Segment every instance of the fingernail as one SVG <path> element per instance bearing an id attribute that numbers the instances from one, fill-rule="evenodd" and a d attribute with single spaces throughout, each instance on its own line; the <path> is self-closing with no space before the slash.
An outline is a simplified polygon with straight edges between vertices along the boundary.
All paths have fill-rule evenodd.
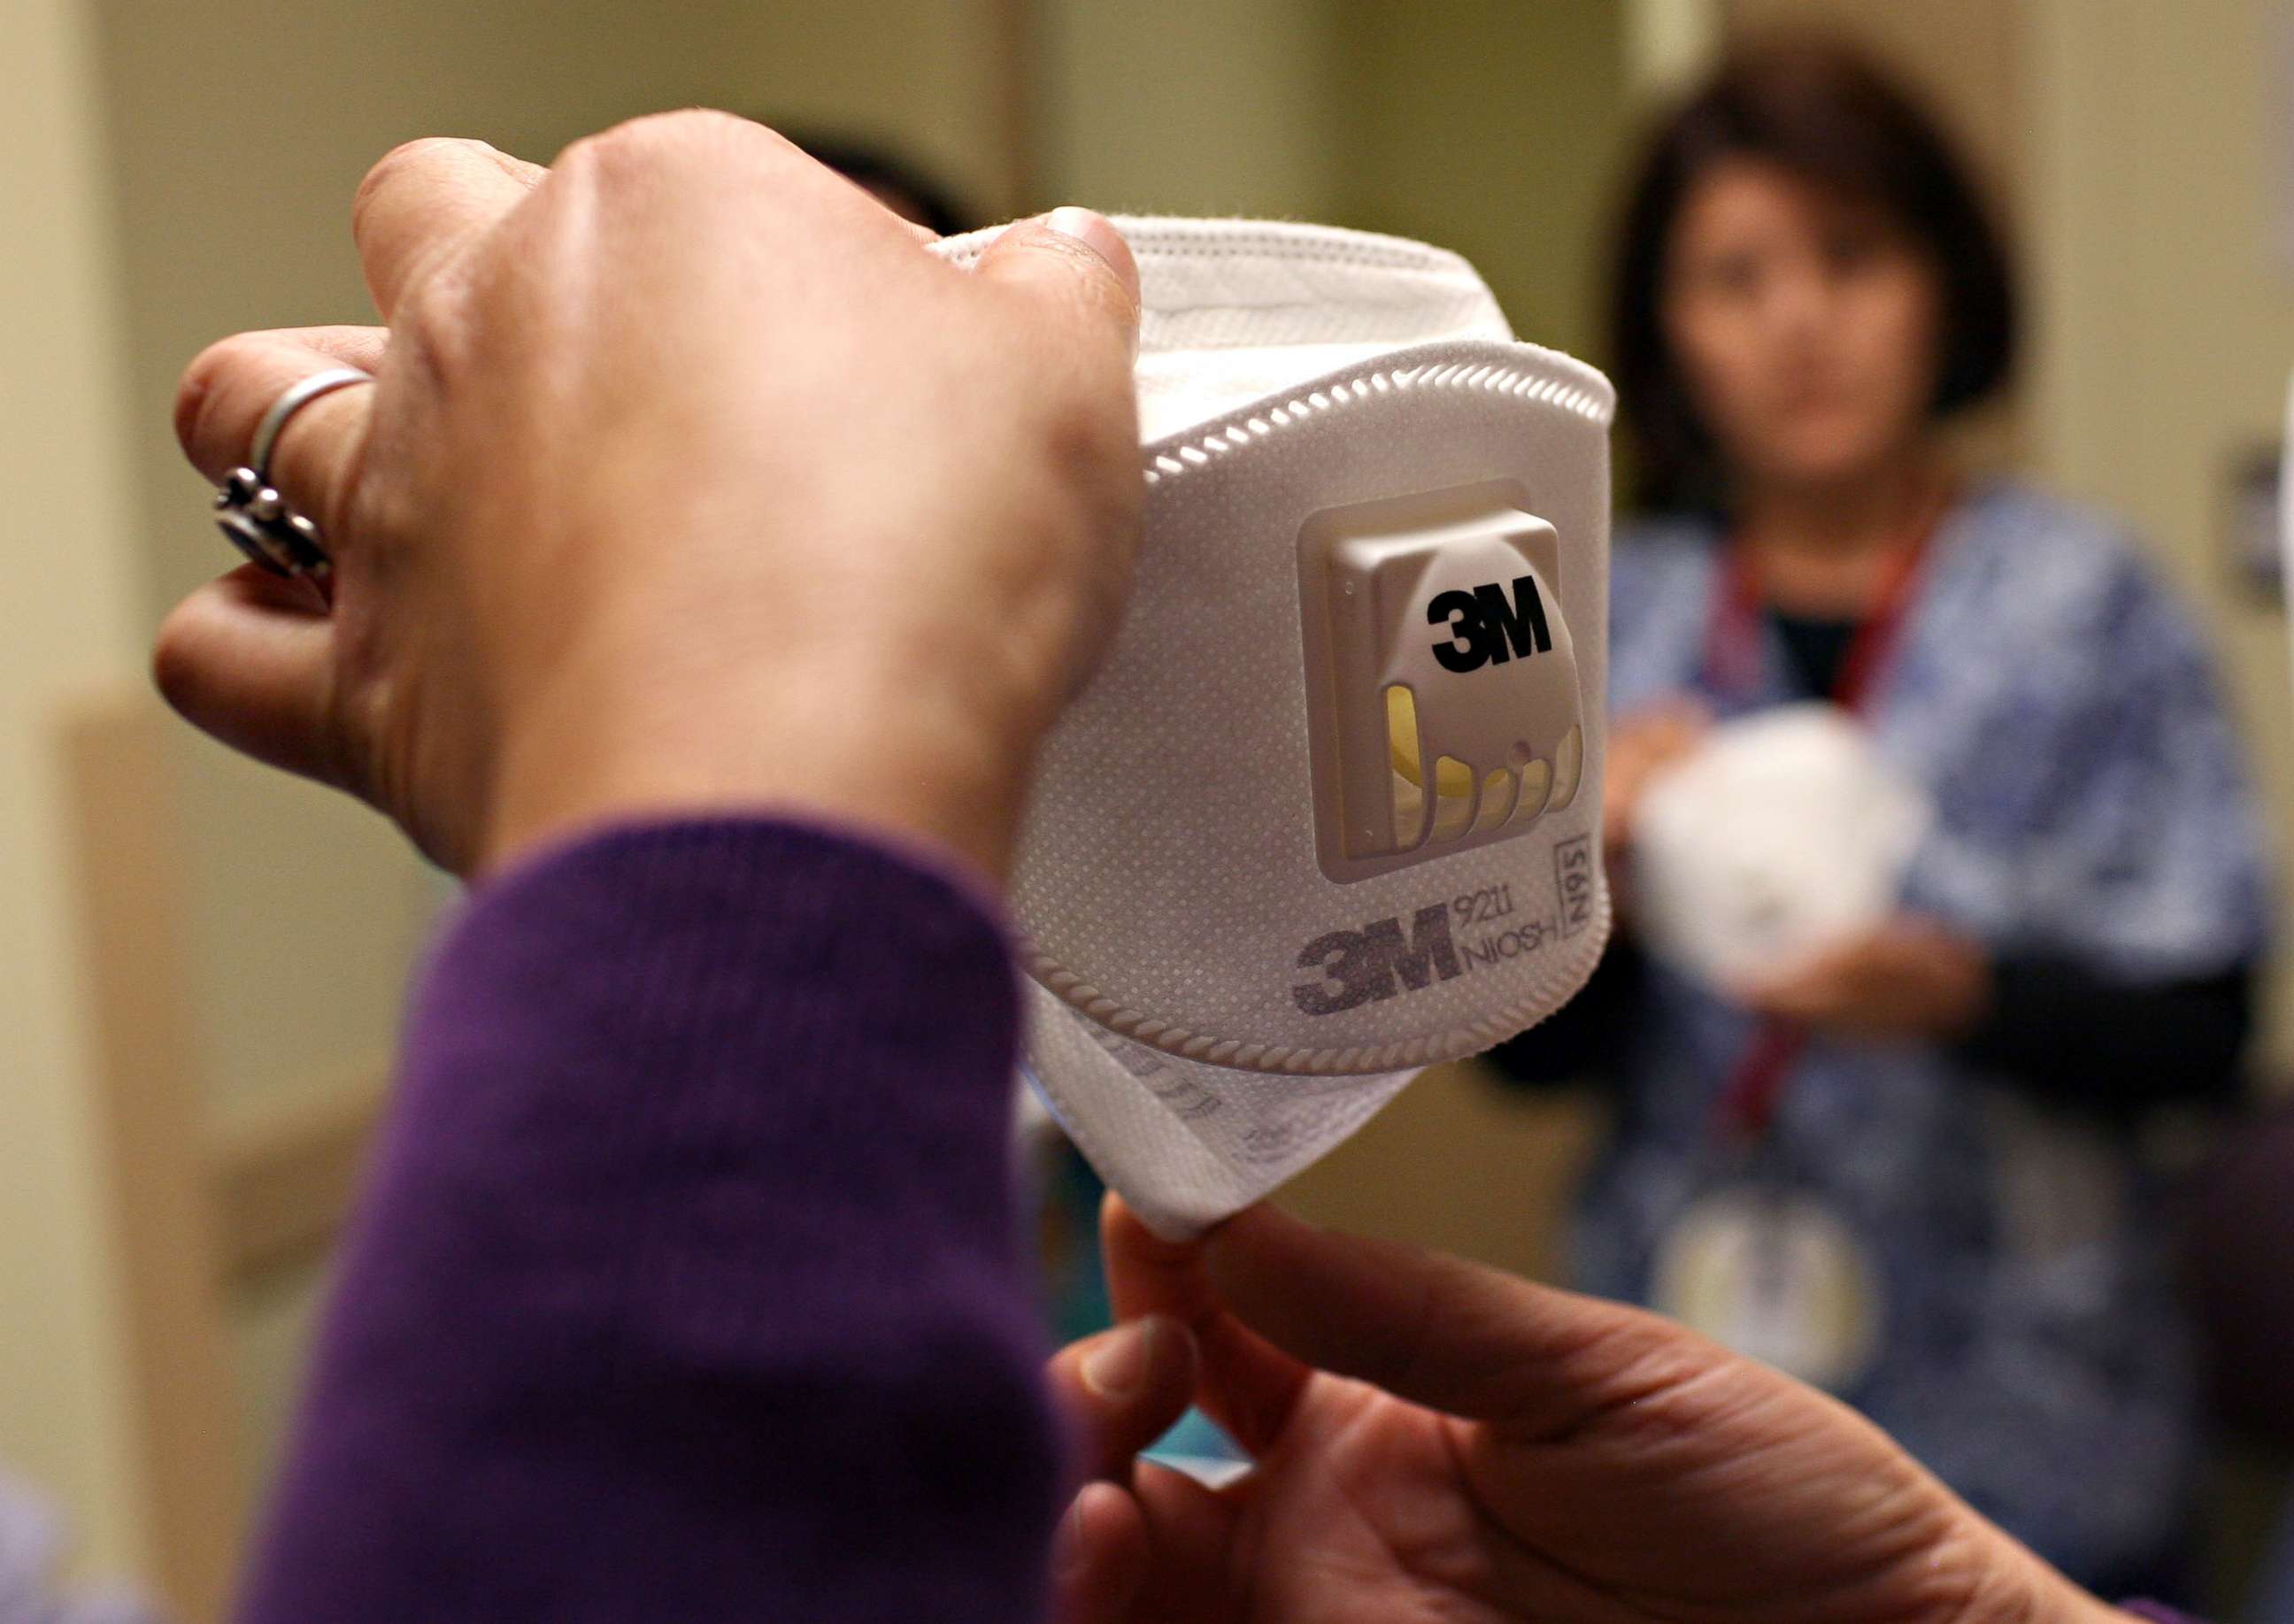
<path id="1" fill-rule="evenodd" d="M 1114 271 L 1135 303 L 1141 295 L 1135 261 L 1123 238 L 1109 220 L 1094 211 L 1072 205 L 1057 207 L 1044 218 L 1047 228 L 1086 245 Z"/>
<path id="2" fill-rule="evenodd" d="M 1165 1323 L 1159 1317 L 1151 1316 L 1117 1328 L 1081 1362 L 1080 1374 L 1086 1387 L 1100 1398 L 1120 1401 L 1135 1396 L 1144 1384 L 1151 1362 L 1153 1340 L 1166 1329 Z"/>

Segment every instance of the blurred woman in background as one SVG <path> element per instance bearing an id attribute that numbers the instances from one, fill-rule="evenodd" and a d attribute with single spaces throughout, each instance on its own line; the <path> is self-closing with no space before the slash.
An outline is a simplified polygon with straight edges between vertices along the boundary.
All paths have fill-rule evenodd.
<path id="1" fill-rule="evenodd" d="M 1615 1132 L 1583 1198 L 1576 1255 L 1582 1286 L 1729 1330 L 1785 1320 L 1755 1341 L 1802 1351 L 1799 1370 L 1861 1407 L 1984 1511 L 2104 1594 L 2175 1587 L 2197 1434 L 2185 1347 L 2135 1131 L 2160 1106 L 2232 1100 L 2266 923 L 2264 864 L 2238 751 L 2202 644 L 2116 525 L 2013 482 L 1957 474 L 1944 424 L 2005 382 L 2015 339 L 2010 268 L 2000 240 L 1941 134 L 1899 89 L 1837 44 L 1777 38 L 1737 54 L 1655 134 L 1627 202 L 1614 296 L 1613 358 L 1649 518 L 1620 529 L 1615 556 L 1607 826 L 1625 915 L 1617 946 L 1579 1004 L 1497 1057 L 1523 1082 L 1598 1075 L 1617 1097 Z M 1643 955 L 1630 937 L 1633 825 L 1642 791 L 1729 719 L 1810 699 L 1841 706 L 1935 809 L 1892 922 L 1759 985 L 1720 989 Z"/>

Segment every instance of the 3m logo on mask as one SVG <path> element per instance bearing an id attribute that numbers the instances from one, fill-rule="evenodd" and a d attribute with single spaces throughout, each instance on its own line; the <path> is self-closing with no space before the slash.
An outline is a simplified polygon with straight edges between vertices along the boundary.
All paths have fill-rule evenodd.
<path id="1" fill-rule="evenodd" d="M 1404 990 L 1421 990 L 1436 979 L 1450 980 L 1463 973 L 1452 935 L 1449 906 L 1437 903 L 1418 909 L 1406 938 L 1398 917 L 1372 922 L 1358 930 L 1333 930 L 1309 942 L 1299 954 L 1298 968 L 1321 970 L 1322 979 L 1293 985 L 1293 1001 L 1305 1014 L 1319 1016 L 1341 1012 L 1371 1002 L 1393 998 Z"/>
<path id="2" fill-rule="evenodd" d="M 1518 485 L 1500 483 L 1330 509 L 1311 517 L 1300 532 L 1301 594 L 1309 668 L 1318 858 L 1330 878 L 1346 883 L 1522 833 L 1544 815 L 1573 804 L 1583 776 L 1584 740 L 1578 667 L 1558 594 L 1560 540 L 1550 524 L 1529 513 Z"/>
<path id="3" fill-rule="evenodd" d="M 1431 624 L 1449 623 L 1451 639 L 1432 646 L 1436 661 L 1449 671 L 1465 675 L 1492 663 L 1502 664 L 1511 658 L 1551 651 L 1551 638 L 1534 575 L 1520 575 L 1511 582 L 1510 595 L 1505 586 L 1492 581 L 1468 591 L 1453 589 L 1439 593 L 1428 606 L 1427 620 Z"/>

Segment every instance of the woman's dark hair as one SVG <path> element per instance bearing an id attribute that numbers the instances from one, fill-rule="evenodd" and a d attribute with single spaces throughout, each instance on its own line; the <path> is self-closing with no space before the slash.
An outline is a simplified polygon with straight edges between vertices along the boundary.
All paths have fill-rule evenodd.
<path id="1" fill-rule="evenodd" d="M 1611 356 L 1623 419 L 1637 459 L 1642 500 L 1655 507 L 1714 505 L 1723 495 L 1713 446 L 1693 406 L 1664 327 L 1661 304 L 1672 229 L 1693 189 L 1717 163 L 1732 158 L 1761 159 L 1836 194 L 1881 207 L 1933 264 L 1942 293 L 1932 417 L 1940 418 L 1993 393 L 2011 372 L 2016 334 L 2015 300 L 2007 249 L 1965 167 L 1932 118 L 1853 46 L 1824 36 L 1780 34 L 1735 49 L 1711 78 L 1653 131 L 1625 200 L 1612 282 Z"/>

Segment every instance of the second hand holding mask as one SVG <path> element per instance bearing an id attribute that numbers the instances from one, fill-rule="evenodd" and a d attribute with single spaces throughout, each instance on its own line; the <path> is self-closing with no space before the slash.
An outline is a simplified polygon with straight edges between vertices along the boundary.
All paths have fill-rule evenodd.
<path id="1" fill-rule="evenodd" d="M 1046 740 L 1011 889 L 1027 974 L 1028 1071 L 1082 1151 L 1151 1226 L 1173 1237 L 1196 1233 L 1262 1195 L 1344 1140 L 1427 1065 L 1471 1055 L 1544 1019 L 1579 990 L 1606 945 L 1609 910 L 1598 848 L 1607 575 L 1609 386 L 1568 356 L 1515 341 L 1486 286 L 1453 254 L 1391 238 L 1267 222 L 1118 219 L 1142 270 L 1140 395 L 1148 508 L 1132 602 L 1098 673 Z M 957 264 L 976 258 L 986 232 L 941 245 Z"/>

